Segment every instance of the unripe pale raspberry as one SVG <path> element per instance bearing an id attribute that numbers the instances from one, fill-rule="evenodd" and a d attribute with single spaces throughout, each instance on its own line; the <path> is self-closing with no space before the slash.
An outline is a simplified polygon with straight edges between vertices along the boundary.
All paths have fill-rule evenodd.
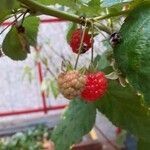
<path id="1" fill-rule="evenodd" d="M 86 76 L 81 74 L 77 71 L 76 70 L 73 70 L 59 74 L 58 79 L 58 83 L 59 89 L 63 96 L 68 99 L 72 99 L 76 97 L 77 96 L 79 96 L 81 92 L 84 87 L 86 80 Z"/>

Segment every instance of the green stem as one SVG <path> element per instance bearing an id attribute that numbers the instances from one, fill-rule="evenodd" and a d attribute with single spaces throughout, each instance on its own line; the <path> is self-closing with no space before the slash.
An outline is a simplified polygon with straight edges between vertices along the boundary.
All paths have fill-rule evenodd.
<path id="1" fill-rule="evenodd" d="M 71 21 L 76 23 L 80 23 L 80 21 L 81 21 L 79 16 L 71 14 L 61 11 L 51 8 L 50 8 L 35 1 L 31 0 L 17 0 L 29 7 L 30 10 L 38 12 L 42 14 L 54 16 L 65 20 Z"/>
<path id="2" fill-rule="evenodd" d="M 81 38 L 81 40 L 78 53 L 75 64 L 74 68 L 76 71 L 78 63 L 79 59 L 82 49 L 83 42 L 86 29 L 87 23 L 88 22 L 85 22 L 85 26 L 82 33 Z"/>
<path id="3" fill-rule="evenodd" d="M 31 0 L 18 0 L 18 1 L 27 6 L 30 10 L 34 12 L 38 12 L 38 13 L 52 16 L 57 17 L 61 19 L 66 20 L 80 24 L 83 23 L 87 22 L 87 25 L 90 25 L 90 20 L 92 19 L 81 20 L 81 17 L 73 14 L 71 14 L 61 11 L 51 8 L 50 8 L 35 1 Z M 103 16 L 96 17 L 93 19 L 91 20 L 95 21 L 102 20 L 104 19 L 113 17 L 125 14 L 129 12 L 129 9 L 128 11 L 124 11 L 112 14 L 110 14 Z M 95 23 L 93 24 L 97 26 L 98 26 L 99 29 L 109 34 L 111 34 L 111 33 L 110 29 L 105 26 L 99 25 Z M 83 21 L 85 22 L 80 22 Z"/>
<path id="4" fill-rule="evenodd" d="M 110 35 L 112 34 L 111 29 L 108 27 L 102 24 L 95 22 L 94 23 L 94 27 L 95 25 L 98 29 L 103 31 Z"/>
<path id="5" fill-rule="evenodd" d="M 22 26 L 25 19 L 25 17 L 29 10 L 26 10 L 24 14 L 23 15 L 21 22 L 21 24 Z"/>
<path id="6" fill-rule="evenodd" d="M 93 67 L 94 59 L 94 25 L 92 21 L 91 27 L 92 35 L 91 36 L 92 42 L 91 55 L 91 64 Z"/>
<path id="7" fill-rule="evenodd" d="M 113 31 L 113 23 L 111 18 L 108 18 L 108 25 L 111 29 L 112 33 Z M 107 7 L 106 10 L 107 15 L 110 14 L 109 9 Z"/>
<path id="8" fill-rule="evenodd" d="M 127 14 L 131 11 L 129 10 L 125 10 L 127 11 L 123 11 L 114 13 L 108 14 L 104 16 L 99 16 L 94 18 L 93 20 L 96 21 L 110 18 L 119 16 Z"/>

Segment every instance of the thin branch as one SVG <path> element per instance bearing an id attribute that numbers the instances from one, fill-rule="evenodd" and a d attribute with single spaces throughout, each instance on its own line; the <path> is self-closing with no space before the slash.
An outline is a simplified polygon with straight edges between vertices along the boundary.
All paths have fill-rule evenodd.
<path id="1" fill-rule="evenodd" d="M 100 29 L 100 30 L 105 32 L 110 35 L 112 34 L 111 29 L 104 25 L 96 22 L 94 22 L 94 26 L 95 26 Z"/>
<path id="2" fill-rule="evenodd" d="M 96 21 L 110 18 L 119 16 L 128 14 L 131 10 L 125 10 L 127 11 L 123 11 L 109 14 L 102 16 L 95 17 L 93 20 Z"/>
<path id="3" fill-rule="evenodd" d="M 95 127 L 98 131 L 106 140 L 115 150 L 120 150 L 114 143 L 113 144 L 111 140 L 110 142 L 110 140 L 102 131 L 102 130 L 95 125 Z"/>
<path id="4" fill-rule="evenodd" d="M 46 70 L 56 79 L 57 79 L 56 76 L 49 67 L 46 67 Z"/>
<path id="5" fill-rule="evenodd" d="M 9 15 L 8 15 L 0 21 L 0 27 L 2 25 L 4 21 L 9 19 L 13 17 L 15 15 L 13 14 Z M 20 14 L 21 12 L 21 14 L 25 11 L 21 9 L 22 10 L 16 10 L 18 11 L 14 13 L 17 15 Z"/>
<path id="6" fill-rule="evenodd" d="M 49 60 L 51 65 L 56 67 L 54 67 L 55 69 L 55 71 L 57 74 L 59 69 L 53 61 L 52 61 L 51 57 L 47 51 L 43 48 L 44 51 L 43 52 L 45 53 Z M 52 46 L 48 44 L 50 48 L 51 51 L 52 49 L 52 51 L 55 55 L 61 59 L 63 59 L 61 55 L 60 56 L 58 52 L 56 52 L 56 51 Z"/>
<path id="7" fill-rule="evenodd" d="M 80 53 L 81 54 L 83 42 L 84 40 L 85 31 L 86 31 L 87 22 L 86 21 L 85 26 L 82 33 L 81 40 L 78 53 L 75 64 L 74 69 L 77 69 L 77 65 L 79 60 Z"/>
<path id="8" fill-rule="evenodd" d="M 23 15 L 23 13 L 21 14 L 17 17 L 16 17 L 14 21 L 5 27 L 0 33 L 0 35 L 9 27 L 12 25 L 14 25 L 19 18 Z"/>
<path id="9" fill-rule="evenodd" d="M 113 23 L 111 18 L 108 18 L 108 25 L 111 29 L 112 33 L 113 31 Z M 106 8 L 106 13 L 107 15 L 111 13 L 110 12 L 108 8 Z"/>
<path id="10" fill-rule="evenodd" d="M 78 23 L 80 23 L 80 21 L 81 21 L 79 16 L 71 14 L 61 11 L 51 8 L 50 8 L 35 1 L 31 0 L 17 0 L 29 7 L 29 9 L 33 11 L 34 13 L 34 11 L 38 12 L 42 14 L 53 16 L 66 20 Z"/>
<path id="11" fill-rule="evenodd" d="M 22 25 L 25 19 L 26 15 L 29 11 L 28 8 L 24 13 L 21 21 L 21 25 Z"/>
<path id="12" fill-rule="evenodd" d="M 91 36 L 92 42 L 91 55 L 91 64 L 93 67 L 94 57 L 94 26 L 93 21 L 91 25 L 92 35 Z"/>

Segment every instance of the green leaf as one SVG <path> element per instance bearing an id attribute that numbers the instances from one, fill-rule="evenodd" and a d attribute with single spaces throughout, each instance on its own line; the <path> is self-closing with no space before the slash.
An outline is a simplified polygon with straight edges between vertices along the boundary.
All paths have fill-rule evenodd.
<path id="1" fill-rule="evenodd" d="M 136 136 L 141 137 L 139 138 L 147 139 L 148 141 L 150 134 L 150 112 L 149 108 L 143 105 L 143 100 L 140 95 L 139 97 L 136 93 L 134 89 L 129 86 L 123 87 L 116 81 L 109 81 L 109 86 L 108 90 L 104 96 L 104 97 L 101 98 L 101 100 L 97 101 L 96 105 L 100 112 L 102 112 L 112 123 L 118 127 L 119 127 L 128 131 Z"/>
<path id="2" fill-rule="evenodd" d="M 138 142 L 138 150 L 149 150 L 150 148 L 150 141 L 146 141 L 142 139 L 139 139 Z"/>
<path id="3" fill-rule="evenodd" d="M 131 9 L 133 9 L 138 6 L 142 4 L 142 3 L 149 2 L 149 0 L 133 0 L 130 5 Z"/>
<path id="4" fill-rule="evenodd" d="M 12 59 L 15 60 L 24 60 L 27 56 L 27 52 L 29 51 L 29 47 L 27 39 L 23 33 L 18 33 L 17 29 L 15 29 L 17 28 L 13 26 L 9 32 L 7 34 L 4 40 L 3 41 L 2 45 L 2 49 L 5 55 L 6 55 Z"/>
<path id="5" fill-rule="evenodd" d="M 15 0 L 1 0 L 0 5 L 0 22 L 3 22 L 6 16 L 11 14 L 12 13 L 12 9 L 17 9 L 19 7 L 19 3 Z"/>
<path id="6" fill-rule="evenodd" d="M 9 16 L 10 12 L 6 10 L 4 11 L 0 11 L 0 23 L 4 21 L 7 16 L 8 14 Z"/>
<path id="7" fill-rule="evenodd" d="M 106 51 L 108 52 L 105 52 L 101 55 L 97 55 L 94 60 L 94 64 L 95 68 L 99 71 L 103 71 L 105 74 L 109 74 L 113 72 L 114 71 L 112 67 L 111 65 L 110 67 L 110 62 L 108 60 L 108 56 L 110 55 L 109 52 L 111 51 Z"/>
<path id="8" fill-rule="evenodd" d="M 54 141 L 56 148 L 56 150 L 68 150 L 70 147 L 71 146 L 77 142 L 79 142 L 85 134 L 87 134 L 92 128 L 95 122 L 96 113 L 96 109 L 93 103 L 89 103 L 79 100 L 81 99 L 77 99 L 72 101 L 71 101 L 69 106 L 62 117 L 59 124 L 58 125 L 54 130 L 52 134 L 52 141 Z"/>
<path id="9" fill-rule="evenodd" d="M 118 67 L 122 72 L 122 73 L 126 75 L 129 81 L 135 89 L 139 91 L 143 94 L 144 94 L 145 101 L 150 105 L 150 68 L 150 39 L 150 2 L 145 2 L 132 11 L 126 19 L 125 22 L 121 28 L 120 33 L 121 38 L 122 36 L 122 40 L 114 49 L 114 53 L 115 59 L 118 65 Z"/>
<path id="10" fill-rule="evenodd" d="M 30 17 L 32 16 L 25 18 L 25 20 L 23 24 L 23 25 L 25 28 L 26 34 L 29 41 L 29 44 L 33 46 L 36 46 L 37 42 L 37 36 L 39 27 L 40 19 L 37 17 Z"/>
<path id="11" fill-rule="evenodd" d="M 59 91 L 58 86 L 56 80 L 51 80 L 50 86 L 51 84 L 51 90 L 55 98 L 57 98 L 58 94 L 59 96 Z"/>
<path id="12" fill-rule="evenodd" d="M 97 55 L 95 59 L 94 60 L 94 64 L 97 68 L 99 71 L 104 69 L 109 66 L 109 64 L 107 58 L 106 53 L 101 54 L 103 55 Z"/>
<path id="13" fill-rule="evenodd" d="M 125 144 L 124 143 L 127 137 L 127 133 L 124 129 L 118 136 L 117 134 L 116 141 L 115 139 L 116 144 L 121 146 Z"/>
<path id="14" fill-rule="evenodd" d="M 23 72 L 23 78 L 26 76 L 29 82 L 31 83 L 34 78 L 34 74 L 33 70 L 30 66 L 26 65 L 25 67 L 24 65 Z"/>
<path id="15" fill-rule="evenodd" d="M 67 36 L 66 36 L 68 44 L 70 43 L 70 41 L 73 31 L 77 28 L 77 24 L 75 23 L 70 23 L 68 29 Z"/>
<path id="16" fill-rule="evenodd" d="M 92 17 L 100 15 L 100 14 L 102 11 L 103 10 L 100 6 L 100 0 L 91 0 L 87 3 L 82 5 L 81 6 L 79 10 L 80 13 L 85 14 L 85 16 Z"/>
<path id="17" fill-rule="evenodd" d="M 100 5 L 103 7 L 110 7 L 114 5 L 124 3 L 131 2 L 133 0 L 103 0 L 102 4 Z"/>
<path id="18" fill-rule="evenodd" d="M 48 98 L 51 88 L 51 79 L 49 78 L 44 78 L 44 80 L 42 82 L 41 87 L 41 91 L 45 93 Z"/>

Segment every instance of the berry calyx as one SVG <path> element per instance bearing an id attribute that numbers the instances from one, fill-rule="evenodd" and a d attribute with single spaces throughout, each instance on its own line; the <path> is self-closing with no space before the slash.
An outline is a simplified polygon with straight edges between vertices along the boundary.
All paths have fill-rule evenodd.
<path id="1" fill-rule="evenodd" d="M 82 32 L 81 29 L 76 29 L 72 34 L 70 42 L 70 47 L 71 45 L 72 50 L 74 53 L 78 53 L 79 51 L 80 44 L 82 36 Z M 87 32 L 85 31 L 84 37 L 82 45 L 81 52 L 80 53 L 82 54 L 89 50 L 92 46 L 92 44 L 91 35 Z"/>
<path id="2" fill-rule="evenodd" d="M 108 82 L 106 78 L 104 73 L 102 72 L 98 72 L 96 73 L 91 73 L 86 75 L 87 79 L 86 77 L 86 83 L 83 90 L 82 90 L 81 94 L 81 98 L 83 98 L 83 100 L 88 101 L 95 101 L 103 96 L 106 91 L 108 86 Z"/>
<path id="3" fill-rule="evenodd" d="M 61 93 L 64 97 L 68 99 L 72 99 L 80 95 L 83 88 L 85 84 L 86 80 L 86 76 L 79 73 L 80 72 L 76 70 L 72 70 L 70 71 L 61 73 L 58 77 L 58 86 Z"/>

